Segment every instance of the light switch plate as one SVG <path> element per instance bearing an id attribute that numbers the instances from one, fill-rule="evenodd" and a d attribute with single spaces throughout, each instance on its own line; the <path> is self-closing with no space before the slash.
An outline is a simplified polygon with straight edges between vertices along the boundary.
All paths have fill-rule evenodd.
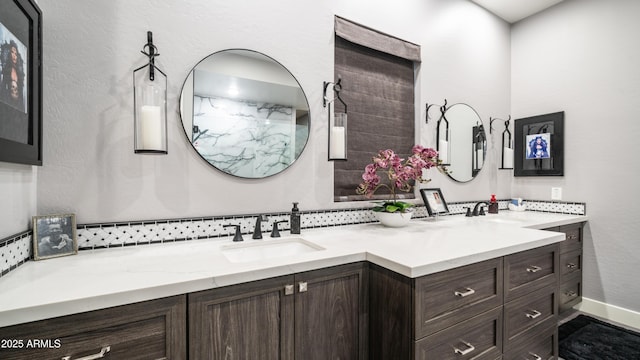
<path id="1" fill-rule="evenodd" d="M 562 200 L 562 188 L 560 187 L 552 187 L 551 192 L 551 199 L 554 200 Z"/>

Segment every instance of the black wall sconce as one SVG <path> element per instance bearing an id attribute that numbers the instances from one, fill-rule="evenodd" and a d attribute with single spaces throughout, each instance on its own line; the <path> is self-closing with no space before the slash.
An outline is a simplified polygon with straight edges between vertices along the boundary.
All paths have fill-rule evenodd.
<path id="1" fill-rule="evenodd" d="M 328 160 L 331 161 L 340 160 L 347 161 L 347 105 L 341 98 L 340 93 L 342 89 L 341 79 L 338 75 L 338 81 L 334 83 L 332 82 L 323 82 L 323 107 L 328 108 Z M 332 113 L 331 108 L 331 103 L 336 101 L 336 99 L 343 105 L 344 111 Z M 335 97 L 330 99 L 327 95 L 328 87 L 332 85 Z"/>
<path id="2" fill-rule="evenodd" d="M 147 31 L 147 42 L 141 52 L 149 57 L 149 62 L 133 71 L 134 93 L 134 153 L 139 154 L 167 154 L 167 147 L 168 143 L 167 136 L 166 102 L 167 94 L 167 75 L 155 66 L 155 57 L 160 56 L 152 40 L 152 31 Z"/>
<path id="3" fill-rule="evenodd" d="M 481 123 L 477 123 L 472 130 L 472 139 L 473 143 L 472 150 L 472 175 L 474 178 L 482 168 L 484 164 L 486 155 L 486 136 L 485 132 L 484 127 Z"/>
<path id="4" fill-rule="evenodd" d="M 436 137 L 436 149 L 438 152 L 438 158 L 442 161 L 442 165 L 450 165 L 450 157 L 449 159 L 451 141 L 450 143 L 450 135 L 449 122 L 446 117 L 447 105 L 447 101 L 448 100 L 444 99 L 444 104 L 440 105 L 440 112 L 441 114 L 437 122 Z M 426 123 L 428 123 L 429 117 L 428 113 L 430 108 L 437 104 L 426 104 Z"/>
<path id="5" fill-rule="evenodd" d="M 512 135 L 509 129 L 511 118 L 510 114 L 507 120 L 495 118 L 490 118 L 490 130 L 492 130 L 491 124 L 497 120 L 503 121 L 505 125 L 505 129 L 502 133 L 501 140 L 501 161 L 499 169 L 504 169 L 506 170 L 513 169 L 514 159 L 514 152 L 512 139 Z"/>

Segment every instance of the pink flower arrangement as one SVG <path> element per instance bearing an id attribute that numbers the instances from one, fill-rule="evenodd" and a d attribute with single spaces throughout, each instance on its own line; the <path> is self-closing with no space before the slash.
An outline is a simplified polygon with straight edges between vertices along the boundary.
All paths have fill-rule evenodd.
<path id="1" fill-rule="evenodd" d="M 371 198 L 376 191 L 382 187 L 388 188 L 391 194 L 392 200 L 383 202 L 382 206 L 377 206 L 372 210 L 377 211 L 395 212 L 399 211 L 403 212 L 414 205 L 396 200 L 396 191 L 410 192 L 413 188 L 411 181 L 421 182 L 423 183 L 431 180 L 423 178 L 423 169 L 428 169 L 435 167 L 442 171 L 446 171 L 438 157 L 438 152 L 431 148 L 426 148 L 420 145 L 414 145 L 412 149 L 412 154 L 407 160 L 400 158 L 392 149 L 380 150 L 377 155 L 372 158 L 372 163 L 367 165 L 362 176 L 363 182 L 356 188 L 356 193 Z M 389 182 L 383 182 L 379 172 L 383 172 Z"/>

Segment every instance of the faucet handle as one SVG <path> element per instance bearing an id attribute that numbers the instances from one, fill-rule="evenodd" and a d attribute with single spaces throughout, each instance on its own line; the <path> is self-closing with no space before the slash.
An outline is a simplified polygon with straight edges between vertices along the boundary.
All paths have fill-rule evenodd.
<path id="1" fill-rule="evenodd" d="M 472 215 L 471 208 L 469 207 L 465 207 L 466 209 L 466 215 L 464 216 L 468 217 L 472 217 Z"/>
<path id="2" fill-rule="evenodd" d="M 482 216 L 486 215 L 484 210 L 484 206 L 481 206 L 480 208 L 479 215 Z"/>
<path id="3" fill-rule="evenodd" d="M 279 223 L 284 223 L 289 221 L 287 220 L 281 220 L 279 221 L 274 221 L 273 224 L 272 231 L 270 236 L 273 238 L 274 237 L 280 237 L 278 226 Z"/>
<path id="4" fill-rule="evenodd" d="M 226 224 L 228 225 L 223 225 L 223 228 L 234 227 L 235 227 L 235 232 L 233 240 L 235 242 L 243 241 L 244 240 L 241 233 L 240 229 L 240 225 L 230 224 Z"/>

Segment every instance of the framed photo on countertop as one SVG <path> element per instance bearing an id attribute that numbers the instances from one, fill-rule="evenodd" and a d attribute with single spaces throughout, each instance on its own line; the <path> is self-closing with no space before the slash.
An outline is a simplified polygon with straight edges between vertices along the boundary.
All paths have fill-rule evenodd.
<path id="1" fill-rule="evenodd" d="M 449 213 L 449 210 L 446 202 L 443 196 L 440 188 L 432 188 L 426 189 L 419 189 L 429 215 L 430 216 Z"/>
<path id="2" fill-rule="evenodd" d="M 77 254 L 77 247 L 76 222 L 74 214 L 64 214 L 60 215 L 33 216 L 32 220 L 33 226 L 33 248 L 34 260 L 38 260 L 50 258 Z"/>

